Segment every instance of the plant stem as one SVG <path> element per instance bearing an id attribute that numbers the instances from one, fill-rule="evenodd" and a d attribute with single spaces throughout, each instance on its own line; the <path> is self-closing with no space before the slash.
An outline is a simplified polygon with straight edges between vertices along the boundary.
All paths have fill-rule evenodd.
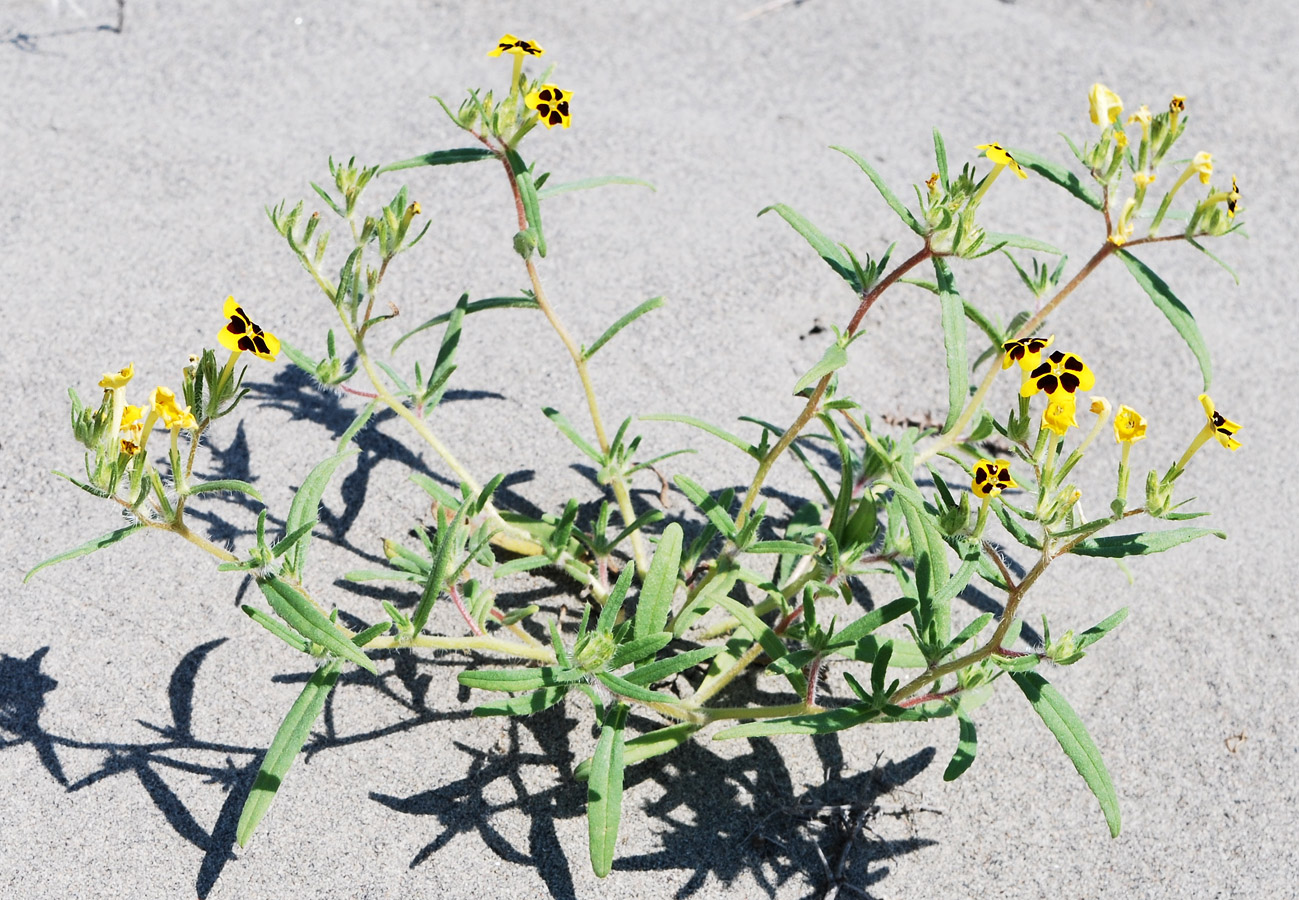
<path id="1" fill-rule="evenodd" d="M 820 380 L 801 413 L 762 459 L 736 517 L 737 526 L 742 527 L 772 466 L 779 457 L 793 442 L 801 431 L 817 412 L 821 400 L 833 376 L 832 372 Z M 934 252 L 926 245 L 898 266 L 863 295 L 857 309 L 849 322 L 846 333 L 850 338 L 856 333 L 862 320 L 879 297 L 910 269 L 933 256 Z"/>
<path id="2" fill-rule="evenodd" d="M 546 646 L 533 647 L 517 641 L 507 640 L 487 635 L 482 636 L 454 637 L 426 635 L 419 635 L 408 639 L 392 636 L 380 637 L 365 646 L 367 650 L 418 647 L 448 650 L 470 651 L 477 650 L 496 652 L 553 665 L 555 661 L 553 652 Z"/>

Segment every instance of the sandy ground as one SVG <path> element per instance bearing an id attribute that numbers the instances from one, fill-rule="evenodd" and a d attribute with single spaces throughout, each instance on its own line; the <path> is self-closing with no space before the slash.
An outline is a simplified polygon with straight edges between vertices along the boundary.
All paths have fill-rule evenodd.
<path id="1" fill-rule="evenodd" d="M 1218 2 L 876 3 L 812 0 L 751 15 L 761 0 L 635 3 L 127 3 L 121 34 L 112 2 L 9 3 L 0 4 L 3 376 L 12 403 L 0 422 L 0 784 L 0 894 L 9 897 L 809 897 L 830 887 L 819 853 L 847 886 L 877 897 L 1282 897 L 1296 894 L 1296 592 L 1285 568 L 1293 554 L 1295 354 L 1293 225 L 1283 208 L 1296 193 L 1296 7 L 1274 0 L 1232 12 Z M 940 780 L 956 736 L 951 721 L 826 738 L 696 745 L 630 772 L 618 862 L 605 882 L 589 873 L 581 790 L 568 773 L 592 749 L 588 709 L 576 704 L 525 721 L 470 720 L 455 655 L 381 659 L 379 680 L 351 673 L 249 850 L 232 850 L 234 823 L 262 751 L 309 670 L 238 612 L 246 587 L 183 543 L 150 534 L 19 583 L 36 560 L 118 526 L 116 513 L 47 474 L 81 465 L 65 423 L 69 385 L 92 397 L 99 374 L 134 359 L 140 384 L 172 383 L 187 354 L 213 340 L 223 297 L 236 294 L 268 328 L 317 353 L 331 313 L 265 220 L 265 204 L 308 197 L 331 156 L 380 163 L 462 143 L 427 95 L 504 82 L 507 63 L 483 55 L 504 30 L 538 39 L 575 96 L 573 128 L 530 137 L 527 150 L 562 181 L 608 172 L 648 178 L 659 192 L 617 187 L 549 202 L 548 288 L 574 331 L 588 342 L 624 310 L 658 293 L 670 301 L 598 357 L 594 373 L 609 417 L 674 410 L 728 423 L 739 413 L 787 422 L 798 408 L 788 388 L 825 347 L 813 325 L 846 321 L 852 296 L 787 226 L 757 210 L 784 201 L 857 249 L 875 254 L 908 235 L 834 143 L 858 149 L 902 192 L 931 172 L 930 127 L 943 129 L 957 165 L 990 139 L 1065 159 L 1058 131 L 1087 134 L 1086 88 L 1102 79 L 1134 107 L 1186 94 L 1192 144 L 1241 179 L 1250 238 L 1216 244 L 1243 283 L 1184 246 L 1145 253 L 1196 315 L 1214 350 L 1214 398 L 1245 427 L 1240 453 L 1206 452 L 1186 477 L 1229 538 L 1134 563 L 1134 585 L 1112 564 L 1083 560 L 1054 569 L 1028 613 L 1081 629 L 1126 604 L 1131 620 L 1080 665 L 1052 673 L 1104 751 L 1123 807 L 1124 834 L 1109 840 L 1095 803 L 1038 719 L 1009 689 L 980 711 L 980 758 L 955 785 Z M 551 510 L 596 491 L 538 408 L 552 403 L 580 422 L 581 393 L 561 348 L 538 315 L 508 311 L 469 320 L 454 391 L 435 424 L 480 474 L 513 473 L 507 500 L 517 508 Z M 1175 455 L 1200 418 L 1193 358 L 1119 266 L 1107 265 L 1053 318 L 1052 329 L 1098 371 L 1098 391 L 1148 412 L 1152 436 L 1137 448 L 1151 465 Z M 446 309 L 463 290 L 477 297 L 517 292 L 524 278 L 509 248 L 513 213 L 499 172 L 488 165 L 401 172 L 433 228 L 390 277 L 406 322 Z M 402 450 L 402 423 L 387 417 L 362 435 L 360 461 L 328 492 L 311 575 L 324 597 L 374 618 L 381 593 L 347 587 L 340 573 L 375 561 L 382 536 L 402 534 L 424 510 L 409 471 L 444 472 L 434 456 Z M 253 478 L 276 514 L 350 419 L 356 400 L 320 392 L 286 366 L 253 364 L 251 400 L 212 437 L 203 471 Z M 945 410 L 937 307 L 926 293 L 904 286 L 881 301 L 843 379 L 871 411 L 916 418 Z M 1071 271 L 1096 247 L 1098 223 L 1054 186 L 1000 181 L 984 215 L 999 230 L 1029 233 L 1071 250 Z M 701 448 L 670 466 L 716 489 L 749 477 L 745 457 L 677 425 L 644 424 L 647 446 Z M 958 267 L 967 296 L 1005 316 L 1026 297 L 1004 259 Z M 216 499 L 201 524 L 215 540 L 246 547 L 254 510 Z M 825 806 L 880 807 L 853 844 Z M 796 465 L 780 465 L 771 502 L 811 489 Z M 538 578 L 508 602 L 556 604 L 557 585 Z M 429 343 L 401 355 L 404 366 L 433 352 Z"/>

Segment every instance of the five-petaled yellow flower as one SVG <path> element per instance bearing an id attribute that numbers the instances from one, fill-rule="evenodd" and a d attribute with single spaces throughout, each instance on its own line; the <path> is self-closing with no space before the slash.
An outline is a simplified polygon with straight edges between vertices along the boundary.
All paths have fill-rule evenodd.
<path id="1" fill-rule="evenodd" d="M 1009 167 L 1020 179 L 1027 179 L 1027 175 L 1010 153 L 996 143 L 976 145 L 976 149 L 984 150 L 986 158 L 990 160 L 994 165 Z"/>
<path id="2" fill-rule="evenodd" d="M 233 297 L 229 296 L 225 302 L 223 313 L 229 320 L 217 337 L 222 346 L 234 352 L 248 351 L 260 358 L 270 361 L 275 359 L 280 349 L 280 342 L 274 335 L 263 330 L 252 321 Z"/>
<path id="3" fill-rule="evenodd" d="M 152 392 L 150 400 L 153 411 L 160 416 L 165 427 L 169 429 L 176 427 L 192 429 L 197 428 L 197 424 L 187 404 L 182 410 L 173 391 L 160 385 Z"/>
<path id="4" fill-rule="evenodd" d="M 505 53 L 510 53 L 520 57 L 526 54 L 534 57 L 543 55 L 544 51 L 540 46 L 531 41 L 519 38 L 507 33 L 501 37 L 496 47 L 488 53 L 488 57 L 498 57 Z"/>
<path id="5" fill-rule="evenodd" d="M 1113 425 L 1116 442 L 1130 444 L 1145 438 L 1147 429 L 1147 420 L 1132 408 L 1126 405 L 1121 405 L 1115 417 Z"/>
<path id="6" fill-rule="evenodd" d="M 1069 393 L 1060 392 L 1049 397 L 1042 421 L 1043 426 L 1062 438 L 1070 427 L 1079 427 L 1076 418 L 1076 397 Z"/>
<path id="7" fill-rule="evenodd" d="M 553 84 L 544 84 L 525 96 L 525 102 L 527 107 L 536 111 L 548 129 L 556 125 L 562 125 L 565 129 L 570 126 L 569 100 L 573 94 Z"/>
<path id="8" fill-rule="evenodd" d="M 1090 116 L 1093 124 L 1103 126 L 1115 123 L 1122 111 L 1123 107 L 1122 102 L 1118 95 L 1100 82 L 1092 84 L 1089 94 Z"/>
<path id="9" fill-rule="evenodd" d="M 134 374 L 133 363 L 129 363 L 117 372 L 110 372 L 103 375 L 98 385 L 99 387 L 107 389 L 115 389 L 124 387 L 133 377 Z"/>
<path id="10" fill-rule="evenodd" d="M 1208 184 L 1211 178 L 1213 170 L 1212 155 L 1207 152 L 1201 151 L 1196 154 L 1189 166 L 1198 174 L 1202 184 Z"/>
<path id="11" fill-rule="evenodd" d="M 1037 367 L 1031 371 L 1021 388 L 1021 396 L 1030 397 L 1039 390 L 1051 397 L 1062 391 L 1068 394 L 1091 390 L 1094 384 L 1094 375 L 1078 356 L 1055 351 Z"/>
<path id="12" fill-rule="evenodd" d="M 1234 218 L 1239 200 L 1239 192 L 1236 178 L 1233 174 L 1232 179 L 1232 188 L 1227 200 L 1227 210 L 1229 218 Z"/>
<path id="13" fill-rule="evenodd" d="M 981 460 L 973 468 L 971 490 L 978 496 L 985 499 L 999 495 L 1003 490 L 1019 487 L 1012 479 L 1009 469 L 1009 465 L 1007 461 Z"/>
<path id="14" fill-rule="evenodd" d="M 1233 437 L 1241 427 L 1238 423 L 1228 420 L 1217 411 L 1210 397 L 1206 394 L 1201 394 L 1198 398 L 1205 412 L 1208 422 L 1208 427 L 1212 429 L 1212 436 L 1216 438 L 1221 445 L 1233 452 L 1243 445 Z"/>
<path id="15" fill-rule="evenodd" d="M 1008 341 L 1002 344 L 1003 356 L 1002 365 L 1003 369 L 1008 369 L 1013 363 L 1018 362 L 1022 369 L 1027 372 L 1035 368 L 1040 364 L 1042 352 L 1054 342 L 1054 334 L 1046 338 L 1034 337 Z"/>

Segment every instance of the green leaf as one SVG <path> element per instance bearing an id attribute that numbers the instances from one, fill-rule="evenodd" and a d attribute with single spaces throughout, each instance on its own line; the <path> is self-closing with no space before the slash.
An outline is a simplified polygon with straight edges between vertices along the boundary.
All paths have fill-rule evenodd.
<path id="1" fill-rule="evenodd" d="M 285 534 L 292 534 L 308 522 L 318 519 L 320 502 L 327 485 L 334 472 L 343 461 L 357 454 L 360 450 L 350 450 L 325 458 L 313 468 L 295 494 L 285 524 Z M 286 560 L 286 567 L 300 579 L 303 575 L 311 537 L 309 533 L 294 548 Z"/>
<path id="2" fill-rule="evenodd" d="M 467 147 L 445 150 L 434 151 L 404 160 L 384 165 L 379 168 L 377 174 L 415 167 L 446 165 L 473 162 L 496 157 L 496 153 L 485 148 L 475 147 Z"/>
<path id="3" fill-rule="evenodd" d="M 535 242 L 538 254 L 543 258 L 547 255 L 547 244 L 545 239 L 540 211 L 540 202 L 531 173 L 525 169 L 520 171 L 517 164 L 515 170 L 515 176 L 519 197 L 523 207 L 528 226 L 528 230 Z"/>
<path id="4" fill-rule="evenodd" d="M 472 714 L 476 717 L 526 715 L 538 713 L 553 706 L 563 699 L 571 688 L 567 686 L 550 686 L 520 696 L 490 701 L 475 708 Z"/>
<path id="5" fill-rule="evenodd" d="M 911 230 L 918 235 L 924 236 L 926 232 L 924 227 L 911 212 L 888 187 L 880 175 L 865 159 L 855 152 L 839 146 L 830 147 L 844 154 L 854 161 L 870 179 L 885 201 Z"/>
<path id="6" fill-rule="evenodd" d="M 797 395 L 826 376 L 847 364 L 848 360 L 846 349 L 837 343 L 829 346 L 819 361 L 806 373 L 799 379 L 794 388 L 793 393 Z"/>
<path id="7" fill-rule="evenodd" d="M 756 460 L 761 460 L 762 456 L 758 448 L 737 436 L 701 419 L 689 416 L 667 413 L 643 415 L 638 418 L 643 421 L 668 421 L 677 422 L 693 426 L 709 433 L 737 447 Z"/>
<path id="8" fill-rule="evenodd" d="M 448 522 L 444 522 L 439 526 L 436 537 L 436 553 L 417 607 L 411 618 L 413 633 L 417 635 L 421 633 L 435 604 L 443 589 L 450 566 L 452 556 L 463 547 L 461 523 L 467 509 L 472 503 L 474 498 L 472 493 L 465 497 Z"/>
<path id="9" fill-rule="evenodd" d="M 678 475 L 673 480 L 677 485 L 719 531 L 728 538 L 732 538 L 736 535 L 737 527 L 727 511 L 700 485 L 683 475 Z"/>
<path id="10" fill-rule="evenodd" d="M 604 464 L 604 455 L 581 436 L 567 419 L 556 409 L 546 406 L 542 411 L 563 434 L 568 437 L 575 446 L 596 463 Z"/>
<path id="11" fill-rule="evenodd" d="M 721 645 L 691 650 L 665 659 L 648 662 L 623 676 L 624 680 L 636 685 L 645 686 L 665 679 L 713 657 L 722 650 Z"/>
<path id="12" fill-rule="evenodd" d="M 625 176 L 597 176 L 573 181 L 537 189 L 537 196 L 541 199 L 545 199 L 565 193 L 592 189 L 608 185 L 627 185 L 642 186 L 648 188 L 652 191 L 657 191 L 652 183 L 631 177 Z"/>
<path id="13" fill-rule="evenodd" d="M 625 766 L 671 751 L 689 739 L 702 726 L 692 723 L 684 722 L 658 729 L 625 742 L 623 762 Z M 578 765 L 573 773 L 576 781 L 583 782 L 588 781 L 594 760 L 588 758 Z"/>
<path id="14" fill-rule="evenodd" d="M 293 532 L 287 535 L 270 548 L 272 557 L 279 558 L 291 549 L 299 541 L 306 537 L 317 524 L 317 520 L 313 519 L 301 526 Z"/>
<path id="15" fill-rule="evenodd" d="M 1100 753 L 1078 716 L 1059 692 L 1037 672 L 1015 672 L 1010 675 L 1055 737 L 1099 802 L 1113 838 L 1120 833 L 1120 814 L 1117 796 Z"/>
<path id="16" fill-rule="evenodd" d="M 255 829 L 270 807 L 287 773 L 310 734 L 311 728 L 323 709 L 326 699 L 339 678 L 340 668 L 338 662 L 332 662 L 317 670 L 307 683 L 280 726 L 263 760 L 241 813 L 236 832 L 236 840 L 241 847 L 246 847 Z"/>
<path id="17" fill-rule="evenodd" d="M 1238 286 L 1240 282 L 1239 277 L 1233 268 L 1193 238 L 1187 237 L 1186 239 L 1188 243 L 1200 251 L 1224 269 L 1233 279 Z"/>
<path id="18" fill-rule="evenodd" d="M 1162 531 L 1115 535 L 1083 540 L 1069 552 L 1077 555 L 1093 557 L 1118 558 L 1159 553 L 1201 537 L 1211 535 L 1226 540 L 1225 532 L 1210 529 L 1183 527 Z"/>
<path id="19" fill-rule="evenodd" d="M 1031 170 L 1068 191 L 1076 197 L 1097 210 L 1102 210 L 1103 201 L 1071 171 L 1042 157 L 1025 150 L 1011 149 L 1010 154 L 1022 167 Z"/>
<path id="20" fill-rule="evenodd" d="M 840 731 L 868 721 L 878 715 L 877 711 L 862 704 L 820 712 L 781 718 L 762 720 L 728 728 L 714 735 L 713 740 L 723 740 L 791 734 L 822 734 Z"/>
<path id="21" fill-rule="evenodd" d="M 589 846 L 592 869 L 597 876 L 603 878 L 609 874 L 615 853 L 622 801 L 624 768 L 624 729 L 628 707 L 622 704 L 617 704 L 610 711 L 602 728 L 592 759 L 587 789 Z"/>
<path id="22" fill-rule="evenodd" d="M 142 523 L 137 522 L 91 540 L 77 547 L 58 554 L 43 561 L 27 572 L 23 579 L 23 583 L 29 581 L 38 571 L 64 561 L 84 556 L 118 542 L 146 526 Z"/>
<path id="23" fill-rule="evenodd" d="M 933 130 L 933 142 L 934 146 L 936 163 L 941 183 L 945 188 L 948 184 L 948 159 L 944 141 L 936 126 Z"/>
<path id="24" fill-rule="evenodd" d="M 494 578 L 502 578 L 508 575 L 540 568 L 553 564 L 552 560 L 544 556 L 535 556 L 529 557 L 525 556 L 503 563 L 494 570 Z"/>
<path id="25" fill-rule="evenodd" d="M 378 674 L 373 662 L 349 639 L 336 626 L 318 607 L 291 585 L 275 576 L 270 576 L 264 580 L 259 580 L 258 585 L 274 610 L 293 630 L 329 651 L 356 664 L 372 674 Z"/>
<path id="26" fill-rule="evenodd" d="M 494 297 L 468 302 L 464 307 L 465 315 L 488 310 L 508 308 L 537 309 L 538 305 L 534 298 L 521 297 Z M 460 305 L 458 301 L 457 306 L 426 321 L 400 337 L 390 348 L 394 352 L 409 338 L 423 331 L 449 321 Z M 462 295 L 462 300 L 468 295 Z"/>
<path id="27" fill-rule="evenodd" d="M 938 281 L 946 355 L 949 399 L 949 411 L 943 427 L 944 432 L 949 431 L 959 418 L 969 397 L 965 304 L 956 288 L 953 275 L 945 259 L 934 256 L 933 263 Z"/>
<path id="28" fill-rule="evenodd" d="M 583 358 L 588 360 L 621 330 L 636 319 L 645 314 L 664 305 L 665 299 L 661 296 L 652 298 L 644 302 L 620 318 L 612 325 L 587 349 L 583 351 Z"/>
<path id="29" fill-rule="evenodd" d="M 814 555 L 819 552 L 819 548 L 811 545 L 795 541 L 783 540 L 770 540 L 766 541 L 759 541 L 749 544 L 744 548 L 745 552 L 761 554 L 766 553 L 786 554 L 796 556 L 807 556 Z"/>
<path id="30" fill-rule="evenodd" d="M 985 247 L 990 247 L 994 250 L 1006 247 L 1012 247 L 1051 254 L 1058 256 L 1066 255 L 1064 251 L 1048 243 L 1029 237 L 1017 234 L 990 232 L 985 232 Z"/>
<path id="31" fill-rule="evenodd" d="M 618 646 L 606 667 L 611 671 L 631 663 L 643 660 L 652 661 L 655 654 L 673 640 L 672 634 L 667 632 L 661 632 L 634 639 Z M 629 565 L 628 569 L 635 568 Z"/>
<path id="32" fill-rule="evenodd" d="M 954 781 L 970 768 L 975 758 L 977 750 L 977 730 L 973 721 L 965 710 L 958 707 L 957 712 L 959 727 L 959 736 L 957 749 L 945 770 L 943 776 L 944 781 Z"/>
<path id="33" fill-rule="evenodd" d="M 241 606 L 242 611 L 258 624 L 296 650 L 300 652 L 309 652 L 311 642 L 287 628 L 279 621 L 269 616 L 260 610 L 245 604 Z"/>
<path id="34" fill-rule="evenodd" d="M 314 378 L 317 374 L 319 362 L 302 351 L 283 338 L 279 338 L 281 349 L 291 362 Z"/>
<path id="35" fill-rule="evenodd" d="M 667 622 L 676 588 L 684 532 L 678 523 L 673 522 L 666 527 L 661 536 L 640 590 L 634 621 L 634 636 L 640 638 L 663 631 Z"/>
<path id="36" fill-rule="evenodd" d="M 671 694 L 653 691 L 610 672 L 595 672 L 596 679 L 615 694 L 644 703 L 662 703 L 675 704 L 679 702 L 679 698 Z"/>
<path id="37" fill-rule="evenodd" d="M 883 625 L 911 611 L 916 606 L 917 600 L 904 596 L 863 615 L 833 635 L 832 650 L 854 644 Z"/>
<path id="38" fill-rule="evenodd" d="M 759 217 L 770 211 L 775 211 L 802 236 L 833 270 L 851 286 L 855 293 L 861 293 L 864 289 L 848 256 L 840 246 L 832 241 L 815 226 L 797 212 L 784 204 L 774 204 L 763 209 L 758 213 Z"/>
<path id="39" fill-rule="evenodd" d="M 1208 391 L 1211 381 L 1211 368 L 1209 350 L 1190 311 L 1172 292 L 1168 285 L 1155 273 L 1129 252 L 1120 249 L 1115 253 L 1126 266 L 1136 280 L 1186 343 L 1196 358 L 1202 374 L 1204 390 Z"/>
<path id="40" fill-rule="evenodd" d="M 458 682 L 466 687 L 505 692 L 519 692 L 536 690 L 547 687 L 560 686 L 584 680 L 586 674 L 579 670 L 555 666 L 501 670 L 474 670 L 462 671 L 457 677 Z"/>
<path id="41" fill-rule="evenodd" d="M 340 438 L 338 445 L 338 453 L 345 452 L 347 446 L 367 423 L 377 408 L 378 400 L 374 400 L 367 404 L 365 408 L 357 416 L 344 432 Z"/>
<path id="42" fill-rule="evenodd" d="M 221 479 L 194 484 L 189 486 L 187 493 L 191 495 L 219 491 L 235 491 L 244 493 L 262 502 L 262 497 L 252 485 L 243 481 L 232 479 Z"/>
<path id="43" fill-rule="evenodd" d="M 1124 607 L 1094 626 L 1088 629 L 1078 636 L 1075 642 L 1076 649 L 1082 651 L 1098 641 L 1124 621 L 1129 613 L 1128 608 Z"/>

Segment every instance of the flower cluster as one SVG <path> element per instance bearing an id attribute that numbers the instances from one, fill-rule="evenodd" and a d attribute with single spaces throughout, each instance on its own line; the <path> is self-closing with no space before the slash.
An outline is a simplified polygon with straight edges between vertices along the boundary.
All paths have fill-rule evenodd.
<path id="1" fill-rule="evenodd" d="M 549 129 L 557 125 L 567 129 L 571 123 L 569 104 L 572 93 L 552 83 L 534 84 L 533 88 L 525 92 L 523 98 L 525 108 L 536 113 L 536 118 L 529 121 L 543 123 Z M 507 33 L 500 38 L 495 47 L 487 55 L 494 58 L 508 53 L 514 56 L 514 67 L 511 79 L 511 100 L 515 98 L 521 83 L 522 61 L 524 56 L 540 57 L 545 51 L 534 42 Z M 524 126 L 530 127 L 529 123 L 525 121 Z"/>

